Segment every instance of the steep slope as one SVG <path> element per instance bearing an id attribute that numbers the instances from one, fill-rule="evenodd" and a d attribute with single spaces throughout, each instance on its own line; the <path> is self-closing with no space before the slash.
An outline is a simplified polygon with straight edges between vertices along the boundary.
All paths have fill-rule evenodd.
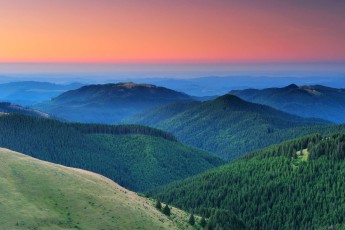
<path id="1" fill-rule="evenodd" d="M 327 137 L 323 137 L 319 135 L 315 135 L 291 141 L 262 150 L 200 175 L 157 189 L 151 193 L 156 197 L 184 209 L 193 210 L 197 213 L 209 216 L 216 212 L 229 213 L 236 216 L 245 223 L 248 229 L 343 229 L 345 225 L 345 134 L 338 134 Z M 225 218 L 219 219 L 212 224 L 224 227 L 227 223 Z"/>
<path id="2" fill-rule="evenodd" d="M 38 160 L 10 150 L 0 148 L 0 229 L 7 229 L 124 229 L 183 229 L 187 229 L 188 225 L 184 224 L 188 220 L 185 213 L 173 208 L 174 218 L 168 218 L 156 209 L 153 202 L 121 187 L 112 181 L 100 175 L 74 168 L 70 168 Z"/>
<path id="3" fill-rule="evenodd" d="M 295 137 L 319 130 L 320 126 L 328 123 L 322 120 L 301 118 L 274 109 L 270 107 L 247 102 L 233 95 L 225 95 L 214 100 L 204 102 L 182 103 L 177 103 L 156 109 L 150 112 L 141 114 L 134 117 L 130 120 L 131 122 L 153 126 L 171 132 L 177 136 L 182 142 L 216 153 L 224 159 L 229 160 L 233 159 L 249 151 L 257 149 Z M 309 130 L 310 127 L 315 127 L 312 131 Z"/>
<path id="4" fill-rule="evenodd" d="M 0 146 L 18 151 L 39 159 L 68 166 L 80 168 L 99 173 L 115 181 L 125 187 L 137 191 L 142 191 L 196 174 L 224 163 L 220 159 L 207 152 L 184 145 L 176 141 L 174 136 L 163 131 L 136 125 L 121 125 L 117 126 L 65 123 L 53 120 L 17 115 L 0 116 Z"/>
<path id="5" fill-rule="evenodd" d="M 298 86 L 293 84 L 286 87 L 280 88 L 269 88 L 261 90 L 254 89 L 238 90 L 232 91 L 229 93 L 251 102 L 268 105 L 283 111 L 303 117 L 314 117 L 328 120 L 339 123 L 345 122 L 345 116 L 342 115 L 345 113 L 345 89 L 332 88 L 319 85 L 307 86 Z"/>
<path id="6" fill-rule="evenodd" d="M 70 121 L 101 123 L 106 123 L 111 124 L 120 122 L 127 117 L 151 108 L 179 101 L 193 101 L 192 97 L 166 88 L 145 84 L 137 84 L 130 82 L 125 83 L 96 85 L 85 86 L 79 89 L 67 92 L 57 97 L 46 103 L 38 105 L 35 107 L 52 114 L 57 117 Z"/>
<path id="7" fill-rule="evenodd" d="M 52 98 L 57 96 L 66 91 L 75 89 L 79 88 L 83 85 L 78 83 L 68 84 L 64 85 L 45 82 L 29 81 L 24 81 L 20 82 L 15 82 L 0 84 L 0 101 L 8 101 L 12 103 L 28 106 L 37 103 L 49 100 Z"/>
<path id="8" fill-rule="evenodd" d="M 0 113 L 5 113 L 3 114 L 11 113 L 15 113 L 20 114 L 33 116 L 40 117 L 48 118 L 49 116 L 49 115 L 40 111 L 24 107 L 17 105 L 12 104 L 8 102 L 0 102 Z"/>

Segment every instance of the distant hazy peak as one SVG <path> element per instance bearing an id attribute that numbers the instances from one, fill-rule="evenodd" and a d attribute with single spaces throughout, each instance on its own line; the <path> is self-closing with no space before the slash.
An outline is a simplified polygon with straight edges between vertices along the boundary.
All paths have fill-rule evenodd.
<path id="1" fill-rule="evenodd" d="M 246 101 L 245 101 L 237 96 L 230 94 L 226 94 L 224 95 L 219 97 L 214 100 L 215 101 L 221 102 L 226 104 L 227 105 L 233 105 L 231 106 L 238 105 L 243 105 L 252 104 L 250 103 Z"/>
<path id="2" fill-rule="evenodd" d="M 283 88 L 288 89 L 297 89 L 300 87 L 295 84 L 291 84 Z"/>
<path id="3" fill-rule="evenodd" d="M 233 94 L 245 100 L 255 103 L 267 105 L 292 114 L 304 117 L 313 117 L 340 123 L 344 123 L 345 119 L 343 115 L 345 110 L 345 89 L 340 88 L 336 88 L 320 85 L 303 85 L 297 86 L 295 83 L 287 86 L 279 88 L 252 89 L 236 90 L 231 91 L 230 94 Z"/>
<path id="4" fill-rule="evenodd" d="M 49 118 L 50 116 L 46 113 L 26 107 L 24 107 L 10 103 L 11 102 L 0 102 L 0 114 L 2 115 L 6 114 L 13 113 L 21 114 L 34 116 L 38 117 Z"/>
<path id="5" fill-rule="evenodd" d="M 159 88 L 157 86 L 149 84 L 139 84 L 132 82 L 121 82 L 116 84 L 115 85 L 117 86 L 129 89 L 137 87 L 155 88 Z"/>

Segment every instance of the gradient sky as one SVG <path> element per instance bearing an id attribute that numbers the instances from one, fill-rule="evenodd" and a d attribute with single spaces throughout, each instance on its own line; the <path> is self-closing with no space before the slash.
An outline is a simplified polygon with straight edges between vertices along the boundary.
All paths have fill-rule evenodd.
<path id="1" fill-rule="evenodd" d="M 204 62 L 249 62 L 322 61 L 329 62 L 345 60 L 345 1 L 340 0 L 169 0 L 22 0 L 0 0 L 0 62 L 108 62 L 135 63 Z"/>

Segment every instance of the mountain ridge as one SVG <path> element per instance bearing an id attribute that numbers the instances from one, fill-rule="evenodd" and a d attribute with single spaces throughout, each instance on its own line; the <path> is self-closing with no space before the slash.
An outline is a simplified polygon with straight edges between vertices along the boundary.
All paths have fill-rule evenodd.
<path id="1" fill-rule="evenodd" d="M 217 218 L 213 227 L 227 229 L 228 220 L 227 216 L 234 215 L 246 225 L 246 229 L 343 229 L 345 225 L 345 197 L 343 191 L 345 187 L 344 179 L 345 165 L 345 131 L 341 133 L 334 133 L 328 136 L 322 136 L 318 134 L 311 135 L 301 138 L 291 140 L 254 152 L 234 161 L 195 176 L 153 190 L 149 194 L 159 199 L 173 204 L 181 208 L 193 210 L 197 213 L 208 217 L 212 220 L 214 214 L 220 211 L 222 218 Z"/>
<path id="2" fill-rule="evenodd" d="M 298 86 L 293 84 L 288 86 L 280 88 L 268 88 L 260 90 L 256 89 L 234 90 L 229 93 L 240 97 L 245 100 L 255 103 L 268 105 L 280 110 L 296 115 L 304 117 L 313 117 L 333 121 L 331 122 L 341 123 L 345 122 L 345 118 L 341 115 L 345 112 L 345 89 L 327 87 L 322 85 L 306 85 Z"/>
<path id="3" fill-rule="evenodd" d="M 140 196 L 120 186 L 111 180 L 98 174 L 76 168 L 67 167 L 39 160 L 11 150 L 0 148 L 0 173 L 2 179 L 0 185 L 0 228 L 5 229 L 102 229 L 148 229 L 191 229 L 186 223 L 189 214 L 172 207 L 173 219 L 166 216 L 154 207 L 154 201 Z"/>
<path id="4" fill-rule="evenodd" d="M 311 126 L 315 127 L 330 124 L 329 122 L 319 119 L 311 119 L 303 118 L 280 111 L 268 106 L 253 103 L 245 101 L 236 96 L 230 95 L 225 95 L 212 100 L 204 102 L 178 103 L 160 107 L 149 112 L 143 113 L 133 117 L 128 122 L 152 126 L 158 128 L 171 132 L 181 141 L 190 145 L 216 153 L 219 156 L 226 160 L 230 160 L 250 151 L 257 149 L 295 137 L 301 132 L 301 135 L 309 133 L 307 127 Z"/>
<path id="5" fill-rule="evenodd" d="M 194 99 L 189 95 L 166 88 L 148 84 L 138 84 L 131 82 L 123 82 L 121 83 L 115 83 L 91 85 L 84 86 L 75 90 L 68 91 L 54 98 L 50 101 L 36 105 L 34 107 L 50 113 L 59 118 L 71 121 L 94 123 L 106 123 L 110 124 L 115 123 L 121 123 L 124 119 L 137 113 L 163 105 L 179 101 L 193 101 Z"/>
<path id="6" fill-rule="evenodd" d="M 133 125 L 106 125 L 71 123 L 61 122 L 56 120 L 32 117 L 14 114 L 0 116 L 0 146 L 15 150 L 39 159 L 72 167 L 80 168 L 101 174 L 115 181 L 124 187 L 137 191 L 142 191 L 196 174 L 224 163 L 221 159 L 208 152 L 177 142 L 174 136 L 163 131 L 143 126 Z"/>
<path id="7" fill-rule="evenodd" d="M 50 116 L 47 114 L 43 112 L 27 107 L 21 107 L 23 106 L 13 104 L 9 102 L 0 102 L 0 113 L 6 114 L 13 113 L 19 114 L 28 115 L 45 118 L 49 118 Z"/>

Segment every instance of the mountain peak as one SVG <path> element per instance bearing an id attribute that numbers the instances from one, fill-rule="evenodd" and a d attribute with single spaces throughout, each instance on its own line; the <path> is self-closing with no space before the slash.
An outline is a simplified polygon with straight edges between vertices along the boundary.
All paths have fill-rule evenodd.
<path id="1" fill-rule="evenodd" d="M 295 84 L 291 84 L 283 88 L 288 89 L 297 89 L 300 87 Z"/>
<path id="2" fill-rule="evenodd" d="M 170 89 L 149 84 L 140 84 L 132 82 L 121 82 L 117 83 L 97 84 L 84 86 L 78 89 L 66 92 L 48 102 L 35 106 L 37 108 L 50 113 L 59 118 L 70 121 L 100 123 L 118 123 L 133 115 L 158 106 L 161 106 L 181 101 L 193 101 L 192 97 L 186 94 L 179 92 Z"/>
<path id="3" fill-rule="evenodd" d="M 121 82 L 116 84 L 115 85 L 117 86 L 129 89 L 137 87 L 155 88 L 157 88 L 157 86 L 149 84 L 140 84 L 132 82 Z"/>
<path id="4" fill-rule="evenodd" d="M 219 97 L 214 100 L 216 101 L 220 101 L 234 105 L 246 104 L 247 102 L 237 96 L 230 94 L 226 94 L 224 95 Z"/>

